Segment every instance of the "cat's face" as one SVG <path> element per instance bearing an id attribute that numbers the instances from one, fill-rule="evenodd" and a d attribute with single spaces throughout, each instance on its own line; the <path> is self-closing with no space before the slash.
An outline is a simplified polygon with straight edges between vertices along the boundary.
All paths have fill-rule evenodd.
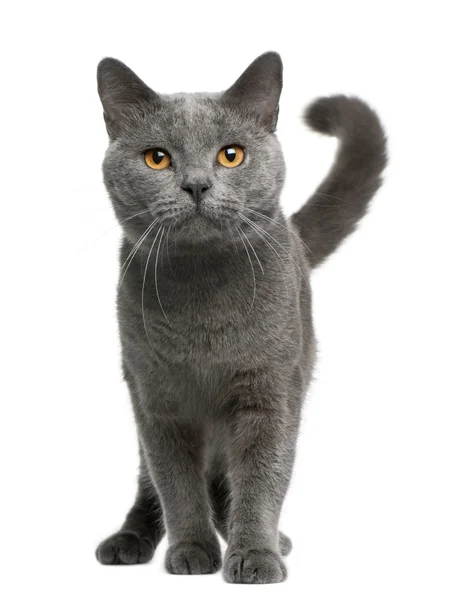
<path id="1" fill-rule="evenodd" d="M 106 58 L 99 66 L 99 91 L 105 111 L 105 119 L 111 142 L 103 164 L 105 182 L 117 215 L 131 241 L 136 241 L 143 232 L 143 227 L 154 223 L 176 233 L 183 241 L 192 242 L 222 236 L 239 237 L 239 226 L 246 226 L 240 214 L 251 218 L 250 209 L 270 215 L 277 206 L 284 179 L 284 163 L 278 140 L 274 134 L 281 86 L 281 63 L 277 55 L 270 53 L 258 58 L 231 88 L 222 94 L 195 94 L 157 95 L 121 62 Z"/>

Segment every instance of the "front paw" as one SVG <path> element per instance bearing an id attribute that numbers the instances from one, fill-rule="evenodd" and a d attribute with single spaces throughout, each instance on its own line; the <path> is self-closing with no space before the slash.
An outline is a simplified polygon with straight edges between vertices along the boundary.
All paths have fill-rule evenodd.
<path id="1" fill-rule="evenodd" d="M 180 542 L 170 546 L 166 554 L 165 565 L 168 572 L 174 574 L 209 574 L 217 572 L 221 565 L 221 559 L 220 548 L 218 541 L 213 543 Z"/>
<path id="2" fill-rule="evenodd" d="M 231 583 L 260 584 L 276 583 L 284 581 L 287 575 L 287 570 L 279 554 L 269 549 L 261 548 L 255 548 L 253 549 L 235 549 L 226 554 L 224 564 L 224 574 L 225 580 Z"/>
<path id="3" fill-rule="evenodd" d="M 107 565 L 127 565 L 144 563 L 150 561 L 155 551 L 155 547 L 149 539 L 130 531 L 119 531 L 102 542 L 98 547 L 96 551 L 97 560 L 102 564 Z"/>

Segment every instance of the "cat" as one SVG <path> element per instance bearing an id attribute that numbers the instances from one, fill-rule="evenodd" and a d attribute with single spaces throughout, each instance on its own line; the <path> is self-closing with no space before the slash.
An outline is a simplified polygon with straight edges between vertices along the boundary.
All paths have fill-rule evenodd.
<path id="1" fill-rule="evenodd" d="M 132 401 L 139 443 L 140 469 L 136 499 L 120 530 L 100 544 L 95 555 L 102 564 L 131 564 L 148 562 L 166 531 L 169 544 L 164 566 L 173 574 L 203 574 L 216 572 L 222 564 L 218 533 L 228 542 L 222 569 L 227 582 L 264 584 L 284 581 L 287 573 L 283 558 L 291 549 L 291 540 L 278 529 L 279 516 L 291 476 L 302 405 L 313 371 L 316 349 L 311 310 L 310 272 L 329 256 L 358 223 L 379 186 L 387 160 L 385 135 L 377 115 L 360 99 L 343 96 L 318 98 L 306 111 L 305 120 L 313 130 L 338 137 L 340 143 L 332 169 L 311 199 L 288 220 L 278 204 L 285 176 L 284 158 L 275 133 L 282 82 L 282 61 L 276 52 L 267 52 L 255 60 L 229 89 L 222 93 L 158 95 L 120 61 L 105 57 L 98 66 L 98 88 L 110 141 L 103 164 L 104 181 L 123 234 L 117 304 L 124 375 Z"/>

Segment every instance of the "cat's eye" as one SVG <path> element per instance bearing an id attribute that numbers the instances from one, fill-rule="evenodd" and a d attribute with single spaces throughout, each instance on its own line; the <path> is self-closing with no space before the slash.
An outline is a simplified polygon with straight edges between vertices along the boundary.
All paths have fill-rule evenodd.
<path id="1" fill-rule="evenodd" d="M 157 148 L 153 148 L 146 151 L 144 155 L 144 159 L 147 165 L 151 168 L 156 170 L 160 170 L 165 169 L 169 167 L 171 163 L 171 159 L 169 154 L 165 151 L 161 149 Z"/>
<path id="2" fill-rule="evenodd" d="M 235 145 L 231 145 L 225 147 L 220 150 L 217 156 L 217 159 L 220 164 L 225 167 L 230 168 L 236 167 L 242 163 L 245 155 L 242 147 Z"/>

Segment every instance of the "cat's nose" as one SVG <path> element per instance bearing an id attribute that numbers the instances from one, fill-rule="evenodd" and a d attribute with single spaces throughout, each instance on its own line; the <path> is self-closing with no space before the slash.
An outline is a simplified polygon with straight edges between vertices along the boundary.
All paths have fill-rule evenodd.
<path id="1" fill-rule="evenodd" d="M 183 183 L 182 188 L 183 189 L 191 194 L 194 201 L 198 206 L 202 199 L 203 194 L 211 187 L 211 183 L 207 180 L 199 182 L 189 182 Z"/>

